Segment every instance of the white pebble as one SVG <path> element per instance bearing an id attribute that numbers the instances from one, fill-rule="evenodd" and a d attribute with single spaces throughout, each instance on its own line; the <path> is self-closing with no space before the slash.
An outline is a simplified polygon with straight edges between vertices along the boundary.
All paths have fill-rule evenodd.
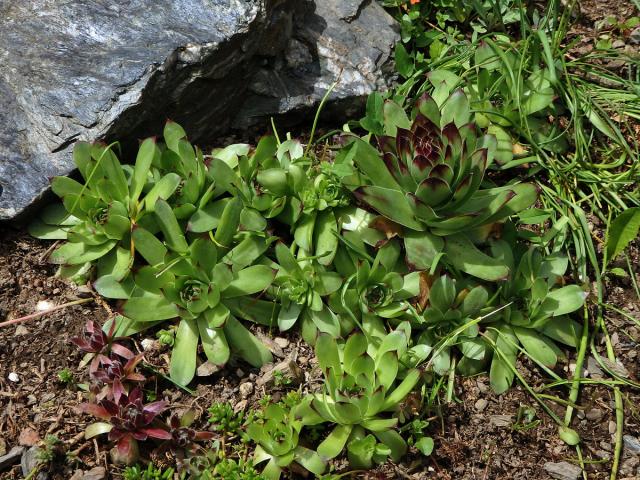
<path id="1" fill-rule="evenodd" d="M 13 382 L 19 382 L 19 376 L 14 372 L 10 372 L 8 376 L 8 379 Z"/>
<path id="2" fill-rule="evenodd" d="M 54 306 L 51 302 L 44 300 L 43 301 L 39 301 L 36 306 L 36 310 L 39 311 L 43 311 L 48 310 Z"/>

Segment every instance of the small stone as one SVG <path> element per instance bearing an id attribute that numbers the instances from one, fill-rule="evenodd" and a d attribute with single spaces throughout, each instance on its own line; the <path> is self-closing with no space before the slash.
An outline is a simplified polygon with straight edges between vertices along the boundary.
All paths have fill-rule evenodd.
<path id="1" fill-rule="evenodd" d="M 617 49 L 622 48 L 625 46 L 625 42 L 619 39 L 617 40 L 615 40 L 612 44 L 612 48 Z"/>
<path id="2" fill-rule="evenodd" d="M 304 365 L 308 364 L 309 361 L 307 357 L 305 356 L 301 356 L 299 357 L 298 358 L 298 362 L 300 365 Z"/>
<path id="3" fill-rule="evenodd" d="M 300 384 L 304 379 L 304 374 L 294 359 L 296 355 L 291 355 L 290 357 L 277 364 L 267 364 L 262 367 L 261 372 L 261 377 L 256 380 L 257 386 L 263 386 L 274 382 L 275 374 L 276 371 L 281 372 L 284 377 L 290 378 L 293 384 Z"/>
<path id="4" fill-rule="evenodd" d="M 478 380 L 477 382 L 477 386 L 480 392 L 484 394 L 488 392 L 489 392 L 490 388 L 489 387 L 484 381 Z"/>
<path id="5" fill-rule="evenodd" d="M 586 418 L 591 421 L 597 421 L 601 419 L 604 415 L 604 413 L 601 409 L 597 408 L 593 408 L 586 413 Z"/>
<path id="6" fill-rule="evenodd" d="M 604 373 L 594 356 L 590 356 L 587 361 L 587 368 L 589 373 L 592 378 L 596 379 L 600 379 L 604 378 Z"/>
<path id="7" fill-rule="evenodd" d="M 290 341 L 286 339 L 281 337 L 277 337 L 273 339 L 275 340 L 274 341 L 280 348 L 285 349 L 289 346 Z"/>
<path id="8" fill-rule="evenodd" d="M 94 467 L 82 476 L 82 480 L 104 480 L 106 477 L 106 471 L 104 467 Z"/>
<path id="9" fill-rule="evenodd" d="M 245 382 L 240 385 L 239 390 L 240 394 L 243 399 L 247 398 L 253 393 L 254 387 L 253 383 L 249 382 Z"/>
<path id="10" fill-rule="evenodd" d="M 35 445 L 40 441 L 40 437 L 37 431 L 29 427 L 22 430 L 19 436 L 18 444 L 27 447 L 31 447 Z"/>
<path id="11" fill-rule="evenodd" d="M 617 375 L 626 378 L 630 378 L 630 374 L 624 365 L 618 360 L 614 362 L 606 358 L 602 358 L 602 361 L 607 368 Z"/>
<path id="12" fill-rule="evenodd" d="M 23 325 L 18 325 L 16 328 L 14 335 L 15 336 L 20 336 L 29 334 L 29 330 Z"/>
<path id="13" fill-rule="evenodd" d="M 640 440 L 637 438 L 630 435 L 624 435 L 623 437 L 624 445 L 624 449 L 631 454 L 636 455 L 640 455 Z"/>
<path id="14" fill-rule="evenodd" d="M 580 476 L 582 472 L 581 468 L 577 466 L 567 462 L 563 461 L 558 463 L 550 462 L 545 463 L 544 468 L 554 479 L 561 480 L 577 480 Z"/>
<path id="15" fill-rule="evenodd" d="M 609 421 L 608 428 L 610 434 L 615 434 L 617 429 L 617 426 L 615 421 Z"/>
<path id="16" fill-rule="evenodd" d="M 15 464 L 19 462 L 26 448 L 18 446 L 14 446 L 6 455 L 0 456 L 0 472 L 5 470 L 9 468 Z"/>
<path id="17" fill-rule="evenodd" d="M 73 474 L 70 478 L 69 480 L 81 480 L 83 479 L 84 471 L 80 469 L 76 469 Z"/>
<path id="18" fill-rule="evenodd" d="M 479 399 L 475 402 L 474 406 L 477 411 L 481 412 L 485 410 L 489 403 L 486 399 Z"/>
<path id="19" fill-rule="evenodd" d="M 233 409 L 234 411 L 234 413 L 238 413 L 247 409 L 248 401 L 246 400 L 241 400 L 235 404 Z"/>
<path id="20" fill-rule="evenodd" d="M 8 376 L 8 379 L 12 382 L 19 382 L 20 380 L 19 376 L 14 372 L 10 372 Z"/>
<path id="21" fill-rule="evenodd" d="M 21 461 L 21 467 L 23 476 L 26 477 L 38 466 L 39 460 L 40 449 L 36 446 L 32 446 L 22 454 Z"/>
<path id="22" fill-rule="evenodd" d="M 513 416 L 511 415 L 491 415 L 490 418 L 490 423 L 495 426 L 500 427 L 504 427 L 509 426 L 512 424 L 513 420 Z"/>
<path id="23" fill-rule="evenodd" d="M 626 476 L 633 475 L 634 471 L 640 462 L 640 458 L 637 456 L 632 456 L 624 460 L 620 466 L 620 474 Z M 635 477 L 636 480 L 639 477 Z"/>
<path id="24" fill-rule="evenodd" d="M 195 374 L 199 377 L 206 377 L 212 375 L 217 372 L 221 369 L 219 366 L 207 361 L 198 366 Z"/>
<path id="25" fill-rule="evenodd" d="M 640 44 L 640 27 L 636 27 L 630 34 L 630 42 L 633 44 Z"/>
<path id="26" fill-rule="evenodd" d="M 148 338 L 146 338 L 142 340 L 141 345 L 144 351 L 150 351 L 158 349 L 159 345 L 159 341 L 154 339 Z"/>
<path id="27" fill-rule="evenodd" d="M 239 378 L 243 378 L 245 374 L 243 370 L 241 369 L 237 369 L 236 372 L 236 376 Z"/>
<path id="28" fill-rule="evenodd" d="M 35 395 L 31 394 L 30 393 L 27 397 L 27 405 L 29 406 L 33 405 L 37 403 L 37 398 Z"/>

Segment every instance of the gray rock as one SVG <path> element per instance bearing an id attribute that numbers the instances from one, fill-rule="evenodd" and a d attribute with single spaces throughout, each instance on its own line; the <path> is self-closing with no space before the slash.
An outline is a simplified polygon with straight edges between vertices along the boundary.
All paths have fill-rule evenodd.
<path id="1" fill-rule="evenodd" d="M 510 426 L 513 422 L 513 415 L 510 415 L 506 414 L 504 415 L 491 415 L 490 418 L 490 423 L 495 426 L 498 427 L 506 427 Z"/>
<path id="2" fill-rule="evenodd" d="M 38 447 L 34 446 L 27 450 L 22 454 L 21 461 L 21 468 L 23 476 L 26 477 L 38 466 L 39 462 L 38 458 L 40 450 Z"/>
<path id="3" fill-rule="evenodd" d="M 10 218 L 19 213 L 47 189 L 50 177 L 69 173 L 73 169 L 70 152 L 76 139 L 124 139 L 134 144 L 136 139 L 158 133 L 167 117 L 185 124 L 195 142 L 225 126 L 225 120 L 238 108 L 252 70 L 252 58 L 269 24 L 268 20 L 282 2 L 278 0 L 179 0 L 167 3 L 148 0 L 61 2 L 50 0 L 32 0 L 27 2 L 4 2 L 0 26 L 0 57 L 4 66 L 0 72 L 0 97 L 3 107 L 0 114 L 0 183 L 3 189 L 0 198 L 0 219 Z"/>
<path id="4" fill-rule="evenodd" d="M 329 98 L 323 114 L 324 119 L 338 117 L 342 120 L 359 112 L 363 106 L 369 93 L 376 90 L 383 91 L 389 86 L 393 70 L 392 55 L 393 47 L 399 39 L 396 22 L 377 2 L 368 0 L 316 0 L 314 8 L 296 12 L 292 29 L 292 36 L 287 43 L 285 53 L 269 62 L 258 72 L 250 86 L 250 95 L 234 121 L 234 127 L 241 129 L 263 125 L 271 117 L 275 118 L 277 127 L 287 128 L 302 121 L 307 128 L 311 126 L 316 107 L 334 82 L 339 81 Z"/>
<path id="5" fill-rule="evenodd" d="M 631 43 L 636 45 L 640 44 L 640 27 L 636 27 L 630 34 L 630 41 Z"/>
<path id="6" fill-rule="evenodd" d="M 19 462 L 25 450 L 24 447 L 15 446 L 6 454 L 0 457 L 0 472 L 4 471 Z"/>
<path id="7" fill-rule="evenodd" d="M 288 0 L 177 0 L 167 4 L 150 0 L 61 2 L 50 0 L 32 0 L 28 2 L 5 2 L 0 20 L 0 104 L 0 220 L 17 218 L 48 192 L 49 178 L 73 172 L 71 153 L 75 140 L 120 140 L 123 151 L 129 158 L 139 139 L 160 133 L 167 117 L 181 123 L 195 143 L 210 144 L 232 126 L 237 129 L 261 125 L 272 115 L 286 115 L 278 125 L 292 124 L 314 109 L 331 84 L 341 76 L 326 114 L 354 115 L 370 91 L 386 88 L 392 48 L 398 37 L 394 20 L 374 1 L 364 0 Z M 306 115 L 305 126 L 312 124 Z"/>
<path id="8" fill-rule="evenodd" d="M 253 392 L 254 391 L 254 387 L 253 383 L 249 382 L 244 382 L 246 383 L 242 383 L 239 387 L 239 392 L 242 398 L 245 399 L 249 397 Z"/>
<path id="9" fill-rule="evenodd" d="M 104 480 L 106 477 L 106 471 L 104 467 L 95 467 L 90 470 L 84 473 L 85 474 L 81 477 L 82 479 L 83 480 Z"/>
<path id="10" fill-rule="evenodd" d="M 580 476 L 582 472 L 581 468 L 573 464 L 564 461 L 559 463 L 547 462 L 544 466 L 544 470 L 548 472 L 552 478 L 559 480 L 577 480 Z"/>
<path id="11" fill-rule="evenodd" d="M 481 412 L 485 410 L 489 403 L 486 399 L 479 399 L 475 402 L 474 406 L 477 411 Z"/>
<path id="12" fill-rule="evenodd" d="M 604 413 L 601 409 L 597 408 L 594 408 L 589 410 L 586 414 L 586 418 L 591 421 L 597 421 L 601 419 L 604 415 Z"/>
<path id="13" fill-rule="evenodd" d="M 630 435 L 624 435 L 623 437 L 624 445 L 624 449 L 629 453 L 635 455 L 640 455 L 640 440 L 637 438 Z"/>

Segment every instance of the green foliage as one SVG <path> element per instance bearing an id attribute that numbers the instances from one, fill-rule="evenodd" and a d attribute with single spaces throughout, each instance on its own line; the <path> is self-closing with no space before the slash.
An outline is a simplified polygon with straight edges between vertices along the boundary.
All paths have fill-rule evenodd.
<path id="1" fill-rule="evenodd" d="M 216 402 L 208 409 L 209 417 L 209 423 L 213 423 L 213 429 L 229 436 L 236 436 L 240 435 L 243 426 L 245 422 L 244 413 L 242 412 L 235 413 L 230 403 L 226 402 Z"/>
<path id="2" fill-rule="evenodd" d="M 494 321 L 490 328 L 490 342 L 496 351 L 493 357 L 490 372 L 491 385 L 498 394 L 509 389 L 514 377 L 516 359 L 520 346 L 535 362 L 552 369 L 563 355 L 556 342 L 576 348 L 581 334 L 582 326 L 567 316 L 583 306 L 587 293 L 577 285 L 557 286 L 562 280 L 568 266 L 568 258 L 560 253 L 544 257 L 538 249 L 531 248 L 508 260 L 515 274 L 500 290 L 501 302 L 507 305 L 498 318 L 489 318 Z M 502 255 L 511 253 L 511 249 L 503 242 L 496 242 L 492 248 Z"/>
<path id="3" fill-rule="evenodd" d="M 57 373 L 58 380 L 62 383 L 68 385 L 73 385 L 74 381 L 74 376 L 72 371 L 68 368 L 64 368 Z"/>
<path id="4" fill-rule="evenodd" d="M 120 165 L 113 146 L 78 144 L 74 157 L 85 184 L 65 178 L 54 179 L 53 187 L 63 203 L 46 209 L 30 230 L 41 238 L 67 240 L 51 254 L 64 277 L 93 279 L 97 293 L 119 301 L 120 314 L 107 336 L 94 325 L 80 346 L 104 364 L 116 365 L 114 359 L 101 359 L 107 341 L 155 327 L 161 343 L 171 347 L 170 377 L 179 387 L 193 380 L 200 355 L 222 367 L 234 354 L 256 368 L 273 360 L 268 348 L 241 322 L 248 321 L 287 332 L 297 325 L 304 340 L 313 345 L 323 375 L 320 392 L 290 392 L 276 404 L 265 394 L 257 412 L 235 413 L 229 403 L 215 403 L 209 410 L 209 423 L 224 438 L 204 456 L 182 447 L 190 478 L 279 479 L 285 470 L 305 469 L 318 476 L 324 474 L 331 459 L 344 455 L 353 469 L 370 468 L 389 459 L 398 463 L 411 447 L 427 457 L 434 449 L 426 416 L 410 417 L 405 404 L 439 390 L 421 379 L 454 374 L 472 375 L 489 369 L 492 389 L 502 393 L 513 383 L 517 356 L 522 352 L 545 368 L 553 368 L 562 354 L 557 342 L 575 348 L 582 331 L 569 315 L 584 306 L 585 292 L 564 278 L 570 262 L 551 241 L 564 233 L 562 221 L 541 235 L 517 229 L 516 224 L 539 225 L 555 217 L 550 209 L 531 209 L 538 197 L 538 188 L 531 183 L 506 182 L 489 171 L 509 168 L 524 159 L 511 138 L 528 136 L 517 130 L 554 111 L 557 74 L 552 63 L 542 68 L 545 40 L 539 39 L 540 57 L 534 62 L 512 50 L 506 36 L 470 40 L 473 51 L 459 67 L 432 67 L 423 84 L 420 69 L 456 50 L 456 32 L 429 34 L 415 15 L 424 5 L 407 8 L 402 30 L 430 54 L 398 46 L 395 62 L 408 83 L 387 94 L 371 94 L 360 126 L 369 133 L 364 137 L 346 131 L 340 144 L 317 154 L 293 138 L 263 137 L 254 149 L 241 143 L 205 154 L 189 143 L 182 127 L 169 121 L 164 129 L 164 142 L 143 141 L 134 165 Z M 105 422 L 92 425 L 87 436 L 110 433 L 110 439 L 135 437 L 143 431 L 167 445 L 211 438 L 212 432 L 195 432 L 179 419 L 147 426 L 140 391 L 117 381 L 107 391 L 116 400 L 87 405 L 84 410 L 110 422 L 136 407 L 143 412 L 123 430 Z M 490 23 L 486 2 L 437 2 L 443 25 L 457 21 Z M 632 213 L 623 215 L 609 229 L 607 248 L 612 260 L 637 233 Z M 174 474 L 151 467 L 128 469 L 131 478 L 161 478 Z M 287 386 L 291 380 L 276 372 L 275 386 Z M 251 462 L 246 461 L 249 441 L 256 445 Z M 232 454 L 223 439 L 239 439 Z M 501 10 L 511 2 L 490 2 Z M 154 416 L 167 406 L 156 402 Z M 561 137 L 540 127 L 541 134 Z M 540 245 L 530 248 L 526 238 Z"/>
<path id="5" fill-rule="evenodd" d="M 269 404 L 257 419 L 248 425 L 246 433 L 248 438 L 257 444 L 253 458 L 256 465 L 267 462 L 261 474 L 268 480 L 275 480 L 279 479 L 283 469 L 295 462 L 314 474 L 319 475 L 323 473 L 326 467 L 326 463 L 318 453 L 298 444 L 300 432 L 304 424 L 299 412 L 308 409 L 310 398 L 293 409 L 288 409 L 279 404 Z"/>
<path id="6" fill-rule="evenodd" d="M 510 151 L 510 141 L 491 135 L 483 135 L 472 121 L 470 106 L 466 96 L 460 89 L 448 94 L 451 89 L 446 76 L 437 82 L 433 74 L 431 79 L 437 87 L 433 97 L 425 93 L 417 101 L 410 118 L 399 104 L 388 99 L 367 123 L 375 125 L 380 153 L 361 139 L 353 142 L 353 163 L 361 175 L 344 179 L 353 189 L 357 199 L 403 228 L 408 262 L 416 269 L 430 269 L 441 250 L 445 253 L 445 262 L 474 276 L 493 281 L 505 278 L 509 273 L 504 264 L 478 250 L 474 245 L 483 242 L 497 223 L 531 206 L 537 198 L 537 187 L 527 183 L 516 183 L 500 187 L 482 188 L 484 173 L 502 147 Z M 500 146 L 506 140 L 508 147 Z"/>
<path id="7" fill-rule="evenodd" d="M 124 468 L 123 476 L 124 480 L 173 480 L 175 471 L 171 468 L 163 469 L 152 464 L 148 464 L 146 469 L 138 465 Z"/>
<path id="8" fill-rule="evenodd" d="M 628 245 L 632 241 L 637 238 L 640 230 L 640 207 L 637 207 L 628 209 L 622 213 L 611 222 L 607 230 L 606 241 L 606 246 L 604 263 L 605 265 L 616 258 Z"/>
<path id="9" fill-rule="evenodd" d="M 320 335 L 316 344 L 316 355 L 325 376 L 325 386 L 322 392 L 313 395 L 312 407 L 322 420 L 337 425 L 318 447 L 318 453 L 325 458 L 336 458 L 346 446 L 350 462 L 354 468 L 370 468 L 373 462 L 383 462 L 388 456 L 397 461 L 407 452 L 406 442 L 395 429 L 398 419 L 390 415 L 413 389 L 421 377 L 418 369 L 401 369 L 400 359 L 407 351 L 410 332 L 409 324 L 403 324 L 387 335 L 372 335 L 368 338 L 364 333 L 353 333 L 344 344 L 339 344 L 328 335 Z M 376 326 L 371 324 L 372 333 Z"/>

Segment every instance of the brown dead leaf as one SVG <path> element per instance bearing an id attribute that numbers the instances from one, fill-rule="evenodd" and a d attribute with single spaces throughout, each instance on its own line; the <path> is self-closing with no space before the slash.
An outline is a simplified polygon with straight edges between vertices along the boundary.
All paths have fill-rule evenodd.
<path id="1" fill-rule="evenodd" d="M 383 233 L 388 240 L 397 236 L 401 236 L 402 232 L 402 227 L 398 224 L 382 216 L 378 216 L 373 220 L 369 226 Z"/>
<path id="2" fill-rule="evenodd" d="M 423 311 L 426 307 L 428 305 L 431 286 L 432 286 L 434 279 L 427 271 L 421 271 L 419 278 L 420 292 L 418 298 L 418 303 L 419 311 Z"/>
<path id="3" fill-rule="evenodd" d="M 512 153 L 517 156 L 522 155 L 528 153 L 524 146 L 522 144 L 518 143 L 514 143 L 512 149 Z"/>
<path id="4" fill-rule="evenodd" d="M 20 433 L 19 438 L 19 445 L 29 447 L 36 445 L 41 440 L 38 432 L 31 428 L 28 427 L 23 429 Z"/>

